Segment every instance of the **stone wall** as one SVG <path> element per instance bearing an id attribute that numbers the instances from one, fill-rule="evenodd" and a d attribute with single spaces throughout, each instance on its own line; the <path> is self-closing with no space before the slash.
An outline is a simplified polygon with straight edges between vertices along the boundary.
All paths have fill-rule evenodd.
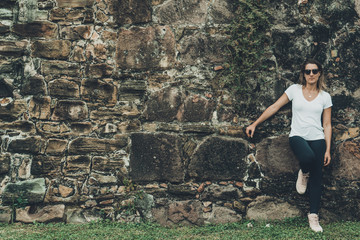
<path id="1" fill-rule="evenodd" d="M 0 5 L 0 170 L 1 192 L 0 221 L 39 222 L 61 221 L 70 223 L 85 222 L 107 218 L 117 221 L 155 221 L 165 225 L 237 222 L 243 218 L 256 219 L 275 219 L 306 215 L 307 197 L 297 195 L 294 187 L 298 165 L 288 146 L 286 134 L 289 130 L 290 112 L 288 107 L 260 127 L 254 140 L 246 139 L 243 128 L 255 119 L 249 115 L 236 112 L 237 103 L 230 90 L 220 88 L 214 83 L 227 61 L 226 45 L 229 38 L 225 33 L 235 14 L 235 0 L 148 0 L 1 0 Z M 253 108 L 260 112 L 281 94 L 287 86 L 296 81 L 299 62 L 306 57 L 314 56 L 323 62 L 328 72 L 328 90 L 333 98 L 333 163 L 325 169 L 325 184 L 322 214 L 323 219 L 360 219 L 360 167 L 359 109 L 360 89 L 359 1 L 312 1 L 299 5 L 294 1 L 264 1 L 271 13 L 273 25 L 269 34 L 273 47 L 270 59 L 276 67 L 266 70 L 261 74 L 270 76 L 259 91 L 255 80 Z"/>

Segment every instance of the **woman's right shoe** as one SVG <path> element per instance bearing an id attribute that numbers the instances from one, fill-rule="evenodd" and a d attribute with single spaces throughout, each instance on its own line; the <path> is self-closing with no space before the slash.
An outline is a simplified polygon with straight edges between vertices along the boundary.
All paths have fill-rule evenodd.
<path id="1" fill-rule="evenodd" d="M 313 214 L 308 214 L 309 225 L 311 229 L 315 232 L 323 232 L 323 230 L 319 223 L 319 219 L 318 214 L 312 213 Z"/>
<path id="2" fill-rule="evenodd" d="M 306 190 L 309 177 L 309 173 L 304 174 L 301 169 L 300 169 L 298 173 L 298 176 L 296 184 L 296 189 L 299 194 L 304 194 Z"/>

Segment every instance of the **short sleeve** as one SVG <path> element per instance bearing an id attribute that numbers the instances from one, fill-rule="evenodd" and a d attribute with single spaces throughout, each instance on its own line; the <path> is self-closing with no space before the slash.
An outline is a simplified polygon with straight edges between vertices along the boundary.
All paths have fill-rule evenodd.
<path id="1" fill-rule="evenodd" d="M 296 88 L 296 86 L 298 85 L 294 84 L 292 85 L 285 90 L 285 93 L 288 97 L 290 101 L 292 101 L 294 97 Z"/>
<path id="2" fill-rule="evenodd" d="M 331 97 L 329 93 L 325 92 L 324 97 L 324 106 L 323 108 L 325 109 L 333 106 Z"/>

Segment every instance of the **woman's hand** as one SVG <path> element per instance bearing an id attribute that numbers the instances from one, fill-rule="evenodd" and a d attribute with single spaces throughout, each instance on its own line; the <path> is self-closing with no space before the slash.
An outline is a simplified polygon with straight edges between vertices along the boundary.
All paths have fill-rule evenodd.
<path id="1" fill-rule="evenodd" d="M 326 166 L 330 164 L 331 160 L 331 156 L 330 152 L 325 152 L 324 159 L 324 166 Z"/>
<path id="2" fill-rule="evenodd" d="M 254 124 L 252 124 L 246 128 L 246 135 L 251 138 L 253 137 L 256 127 Z"/>

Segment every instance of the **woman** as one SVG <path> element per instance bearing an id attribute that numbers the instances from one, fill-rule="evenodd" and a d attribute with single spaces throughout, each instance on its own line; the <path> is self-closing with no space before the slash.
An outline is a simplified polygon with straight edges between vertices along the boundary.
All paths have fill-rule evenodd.
<path id="1" fill-rule="evenodd" d="M 253 137 L 256 127 L 261 123 L 276 113 L 279 109 L 290 101 L 292 101 L 292 114 L 291 131 L 289 137 L 290 145 L 295 155 L 299 161 L 300 168 L 296 185 L 297 193 L 304 194 L 308 186 L 310 205 L 310 212 L 308 216 L 310 228 L 316 232 L 322 232 L 323 230 L 319 224 L 318 213 L 320 207 L 320 203 L 322 183 L 322 167 L 329 165 L 331 158 L 330 152 L 331 136 L 332 132 L 331 127 L 331 111 L 332 103 L 330 95 L 324 91 L 325 85 L 324 74 L 322 66 L 317 60 L 309 59 L 301 66 L 300 83 L 291 85 L 277 101 L 266 109 L 256 121 L 246 128 L 246 133 L 248 137 Z M 321 122 L 321 115 L 322 117 L 322 125 Z"/>

